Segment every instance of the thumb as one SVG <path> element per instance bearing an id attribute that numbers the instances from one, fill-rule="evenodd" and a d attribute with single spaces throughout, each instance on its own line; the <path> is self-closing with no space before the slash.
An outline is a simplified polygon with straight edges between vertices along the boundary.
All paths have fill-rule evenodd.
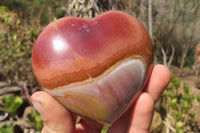
<path id="1" fill-rule="evenodd" d="M 43 91 L 38 91 L 40 92 L 35 92 L 31 97 L 32 102 L 34 106 L 38 111 L 41 115 L 44 123 L 44 126 L 42 130 L 42 133 L 74 133 L 75 131 L 75 123 L 72 116 L 70 112 L 68 111 L 61 105 L 51 96 L 47 93 Z"/>

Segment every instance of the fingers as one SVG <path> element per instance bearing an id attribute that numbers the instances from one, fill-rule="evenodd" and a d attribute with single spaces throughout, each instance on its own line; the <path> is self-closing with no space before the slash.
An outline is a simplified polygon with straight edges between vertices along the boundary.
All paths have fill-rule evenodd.
<path id="1" fill-rule="evenodd" d="M 134 132 L 141 133 L 148 133 L 150 128 L 153 115 L 154 111 L 154 106 L 155 102 L 159 99 L 165 89 L 169 83 L 171 79 L 171 75 L 170 70 L 166 67 L 162 65 L 157 65 L 153 67 L 152 73 L 149 82 L 145 90 L 145 92 L 140 95 L 137 100 L 133 109 L 132 115 L 131 118 L 130 126 L 128 130 L 128 133 L 136 133 Z"/>
<path id="2" fill-rule="evenodd" d="M 41 91 L 33 94 L 31 97 L 32 102 L 34 106 L 42 116 L 43 122 L 44 122 L 44 126 L 42 132 L 43 133 L 74 133 L 75 131 L 75 123 L 70 112 L 69 112 L 61 105 L 51 96 L 48 93 Z"/>
<path id="3" fill-rule="evenodd" d="M 148 133 L 150 128 L 153 115 L 154 109 L 154 101 L 151 96 L 147 93 L 143 92 L 138 98 L 133 109 L 133 111 L 131 117 L 130 125 L 127 133 Z"/>
<path id="4" fill-rule="evenodd" d="M 171 74 L 169 69 L 163 65 L 155 65 L 152 71 L 151 78 L 150 76 L 149 84 L 148 84 L 146 89 L 144 90 L 151 95 L 155 102 L 159 99 L 165 89 L 169 83 L 171 79 Z"/>

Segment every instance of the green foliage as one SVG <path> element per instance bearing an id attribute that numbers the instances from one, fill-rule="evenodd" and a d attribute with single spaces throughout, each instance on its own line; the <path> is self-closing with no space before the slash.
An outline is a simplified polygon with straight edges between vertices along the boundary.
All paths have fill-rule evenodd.
<path id="1" fill-rule="evenodd" d="M 196 98 L 199 103 L 200 101 L 200 96 L 197 96 Z"/>
<path id="2" fill-rule="evenodd" d="M 51 14 L 53 19 L 53 16 L 54 16 L 59 18 L 63 16 L 63 11 L 62 13 L 64 6 L 62 5 L 66 5 L 68 2 L 68 0 L 32 0 L 0 0 L 0 5 L 3 5 L 9 8 L 9 10 L 13 10 L 19 14 L 21 13 L 23 20 L 24 18 L 28 21 L 32 19 L 38 19 L 38 17 L 41 13 L 40 22 L 44 24 L 45 23 L 49 23 L 49 16 L 51 16 Z M 51 9 L 51 12 L 48 10 Z M 23 12 L 22 10 L 23 8 Z M 65 10 L 66 12 L 66 9 Z"/>
<path id="3" fill-rule="evenodd" d="M 163 113 L 163 111 L 167 114 L 171 116 L 174 120 L 174 125 L 173 125 L 177 132 L 178 133 L 182 133 L 187 131 L 185 130 L 187 129 L 183 128 L 191 123 L 188 122 L 195 118 L 195 113 L 192 109 L 191 111 L 192 104 L 191 103 L 196 99 L 198 102 L 200 99 L 200 97 L 195 97 L 194 94 L 190 93 L 190 90 L 188 84 L 185 83 L 181 84 L 181 80 L 179 78 L 172 76 L 172 77 L 171 81 L 166 90 L 163 94 L 163 99 L 160 108 L 159 112 Z"/>
<path id="4" fill-rule="evenodd" d="M 111 127 L 112 126 L 108 126 L 104 125 L 101 131 L 101 133 L 107 133 L 108 131 Z"/>
<path id="5" fill-rule="evenodd" d="M 34 22 L 30 23 L 30 24 L 20 18 L 14 13 L 9 11 L 4 7 L 0 7 L 0 22 L 0 26 L 3 26 L 2 30 L 3 30 L 0 34 L 0 68 L 8 72 L 12 82 L 18 83 L 20 81 L 29 80 L 27 81 L 34 82 L 34 78 L 31 65 L 31 60 L 32 50 L 34 43 L 42 28 L 39 24 Z M 3 25 L 1 25 L 2 22 Z"/>
<path id="6" fill-rule="evenodd" d="M 190 113 L 190 117 L 195 118 L 195 112 L 193 111 L 191 112 Z"/>
<path id="7" fill-rule="evenodd" d="M 183 126 L 184 126 L 183 122 L 179 121 L 176 123 L 176 129 L 177 133 L 184 133 Z"/>
<path id="8" fill-rule="evenodd" d="M 189 88 L 188 84 L 184 83 L 183 86 L 184 91 L 185 93 L 189 93 Z"/>
<path id="9" fill-rule="evenodd" d="M 171 82 L 169 84 L 167 88 L 167 90 L 171 90 L 178 89 L 180 86 L 180 79 L 173 76 L 172 77 Z M 172 95 L 173 95 L 173 93 L 169 94 Z"/>
<path id="10" fill-rule="evenodd" d="M 0 21 L 3 21 L 3 24 L 7 27 L 8 27 L 14 23 L 15 19 L 18 19 L 15 17 L 17 17 L 16 13 L 10 12 L 6 10 L 8 9 L 4 6 L 0 6 Z"/>
<path id="11" fill-rule="evenodd" d="M 23 101 L 20 97 L 16 96 L 3 96 L 2 101 L 3 110 L 6 112 L 11 113 L 12 113 L 16 112 L 18 108 L 22 105 Z"/>
<path id="12" fill-rule="evenodd" d="M 13 126 L 9 125 L 5 125 L 7 126 L 2 126 L 4 127 L 0 128 L 0 133 L 14 133 L 13 128 Z"/>
<path id="13" fill-rule="evenodd" d="M 189 69 L 190 70 L 192 70 L 192 67 L 194 63 L 194 56 L 190 55 L 191 56 L 187 56 L 185 62 L 185 67 Z"/>
<path id="14" fill-rule="evenodd" d="M 41 115 L 36 111 L 32 112 L 34 113 L 27 114 L 29 115 L 27 116 L 30 121 L 31 125 L 33 125 L 33 127 L 35 127 L 37 131 L 41 131 L 42 127 L 43 127 L 43 123 Z"/>

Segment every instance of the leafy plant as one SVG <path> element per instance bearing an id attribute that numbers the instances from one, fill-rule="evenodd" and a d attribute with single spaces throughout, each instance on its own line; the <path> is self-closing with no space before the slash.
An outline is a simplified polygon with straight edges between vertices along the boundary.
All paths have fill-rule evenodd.
<path id="1" fill-rule="evenodd" d="M 185 66 L 188 70 L 192 70 L 192 67 L 194 63 L 194 56 L 190 56 L 192 55 L 188 56 L 187 55 L 185 62 Z"/>
<path id="2" fill-rule="evenodd" d="M 200 96 L 197 96 L 196 98 L 199 103 L 200 101 Z"/>
<path id="3" fill-rule="evenodd" d="M 101 133 L 107 133 L 108 131 L 111 127 L 111 126 L 104 125 L 101 131 Z"/>
<path id="4" fill-rule="evenodd" d="M 34 113 L 27 114 L 29 115 L 27 116 L 30 121 L 31 125 L 36 128 L 37 131 L 41 131 L 42 127 L 43 127 L 43 123 L 41 115 L 36 111 L 32 112 Z"/>
<path id="5" fill-rule="evenodd" d="M 0 129 L 0 133 L 14 133 L 13 128 L 11 125 L 6 125 L 1 128 Z"/>
<path id="6" fill-rule="evenodd" d="M 190 122 L 195 118 L 195 113 L 192 109 L 191 111 L 192 104 L 191 104 L 196 98 L 197 102 L 200 98 L 200 97 L 195 97 L 190 91 L 188 84 L 185 83 L 181 84 L 181 80 L 179 78 L 172 76 L 172 79 L 166 90 L 163 94 L 163 98 L 161 102 L 160 110 L 160 114 L 161 113 L 165 112 L 167 117 L 171 116 L 173 119 L 173 121 L 171 121 L 171 125 L 173 126 L 177 133 L 187 132 L 186 128 L 185 127 L 189 126 Z"/>
<path id="7" fill-rule="evenodd" d="M 23 99 L 18 96 L 3 96 L 2 101 L 2 106 L 3 106 L 2 110 L 9 113 L 13 113 L 17 111 L 18 108 L 22 105 L 23 101 Z"/>
<path id="8" fill-rule="evenodd" d="M 35 41 L 42 28 L 40 24 L 34 22 L 34 20 L 33 20 L 29 23 L 20 18 L 19 18 L 17 14 L 6 9 L 6 7 L 0 7 L 0 25 L 1 29 L 0 36 L 0 68 L 8 73 L 13 83 L 18 83 L 21 81 L 28 81 L 31 83 L 35 82 L 35 78 L 34 78 L 32 70 L 31 63 L 32 48 Z"/>

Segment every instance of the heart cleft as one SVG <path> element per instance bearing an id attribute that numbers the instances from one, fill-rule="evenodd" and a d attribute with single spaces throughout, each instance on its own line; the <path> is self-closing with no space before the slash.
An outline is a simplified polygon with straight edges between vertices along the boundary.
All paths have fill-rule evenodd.
<path id="1" fill-rule="evenodd" d="M 35 44 L 33 49 L 32 62 L 34 73 L 38 81 L 45 91 L 49 92 L 55 99 L 72 112 L 82 117 L 104 124 L 110 125 L 120 118 L 120 117 L 133 103 L 145 86 L 149 78 L 151 71 L 153 60 L 153 48 L 151 40 L 147 32 L 141 23 L 135 18 L 125 13 L 118 11 L 108 11 L 92 19 L 86 19 L 74 17 L 68 17 L 62 18 L 50 24 L 42 31 Z"/>

